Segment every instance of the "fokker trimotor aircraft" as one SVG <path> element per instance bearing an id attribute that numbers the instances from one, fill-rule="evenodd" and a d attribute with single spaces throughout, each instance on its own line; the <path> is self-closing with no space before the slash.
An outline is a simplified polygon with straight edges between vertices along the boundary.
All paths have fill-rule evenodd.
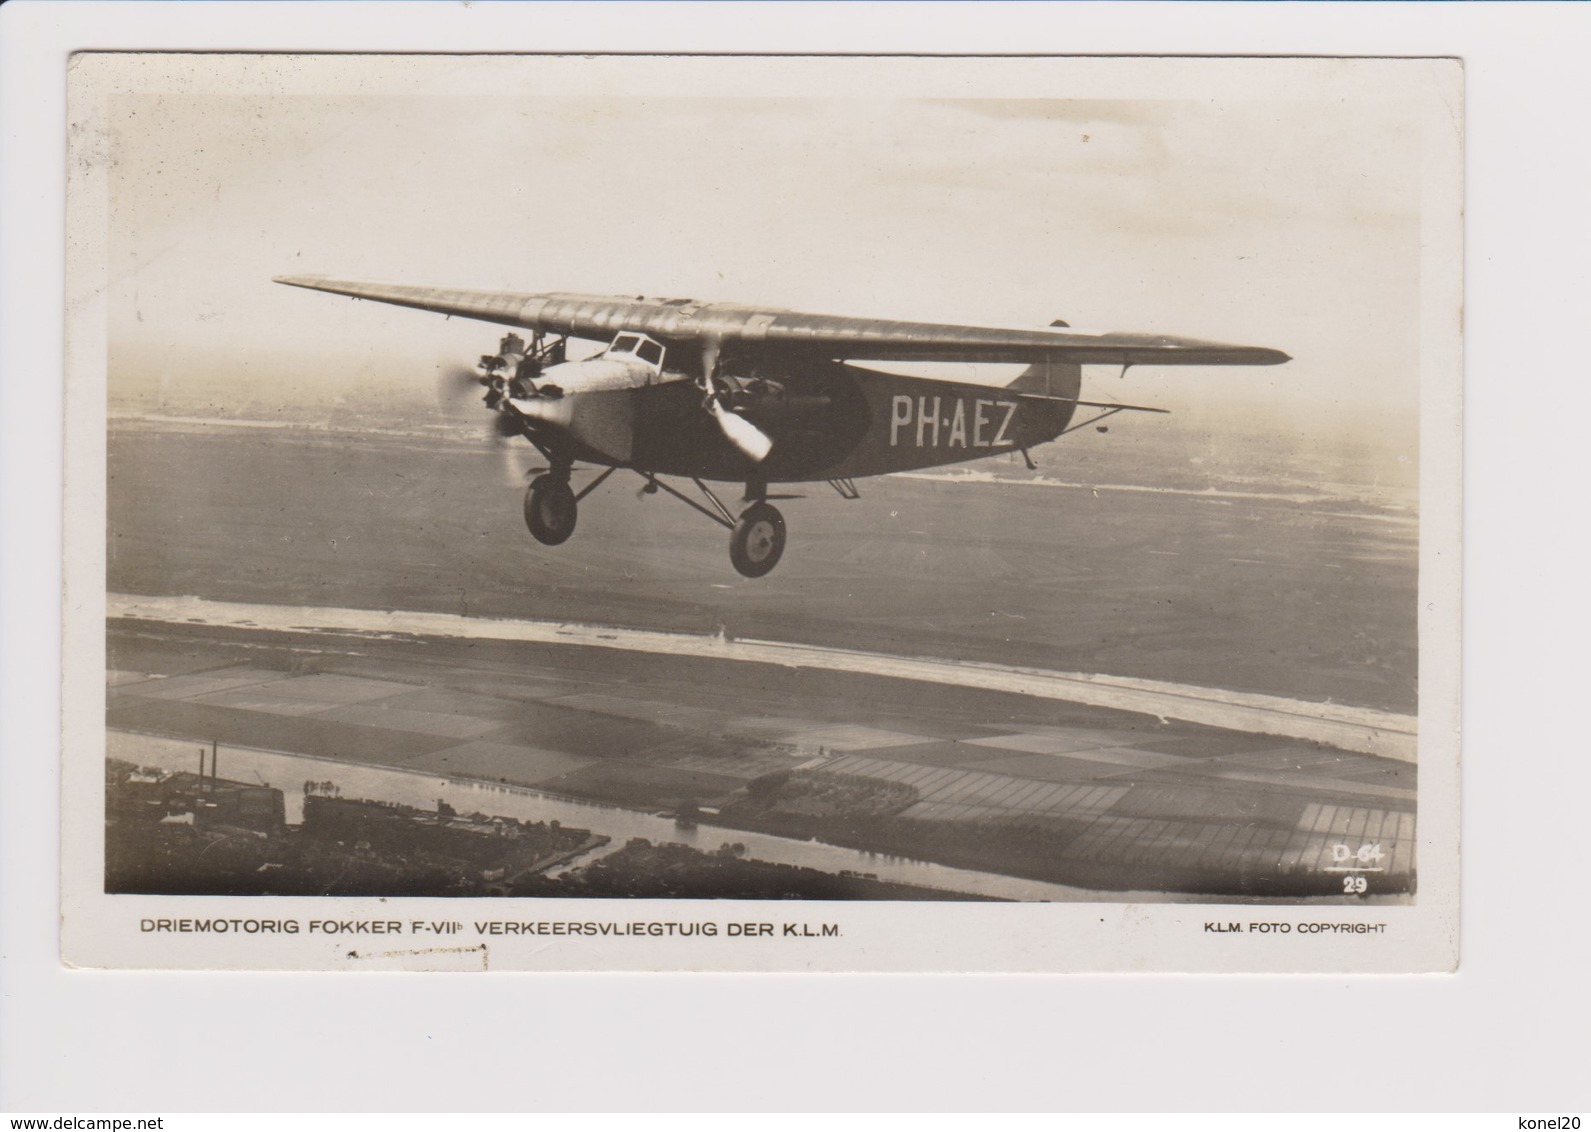
<path id="1" fill-rule="evenodd" d="M 523 513 L 532 536 L 548 546 L 563 543 L 575 530 L 578 503 L 620 468 L 638 472 L 648 493 L 664 490 L 730 530 L 730 561 L 747 578 L 771 572 L 783 553 L 787 531 L 771 485 L 827 481 L 844 499 L 858 498 L 854 479 L 1019 451 L 1032 468 L 1029 449 L 1123 411 L 1165 411 L 1141 406 L 1079 400 L 1082 365 L 1272 365 L 1290 360 L 1278 350 L 1154 335 L 1077 330 L 1058 320 L 1043 330 L 954 325 L 807 314 L 774 308 L 642 297 L 477 291 L 361 282 L 297 275 L 276 278 L 279 283 L 525 329 L 530 341 L 511 331 L 464 379 L 480 383 L 500 435 L 525 437 L 549 464 L 528 486 Z M 904 376 L 858 366 L 857 361 L 1027 363 L 1029 368 L 1004 388 Z M 744 483 L 743 509 L 737 516 L 705 481 Z M 607 344 L 595 357 L 567 360 L 569 338 Z M 605 469 L 577 492 L 570 482 L 577 461 Z M 691 479 L 705 500 L 700 503 L 659 478 L 666 475 Z M 1074 424 L 1078 408 L 1092 415 Z"/>

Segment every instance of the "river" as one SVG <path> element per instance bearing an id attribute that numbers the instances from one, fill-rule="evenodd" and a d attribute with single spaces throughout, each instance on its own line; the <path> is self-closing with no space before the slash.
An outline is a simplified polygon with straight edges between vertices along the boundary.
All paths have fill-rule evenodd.
<path id="1" fill-rule="evenodd" d="M 391 802 L 429 810 L 443 800 L 462 815 L 478 812 L 530 821 L 550 821 L 608 836 L 613 844 L 574 863 L 583 864 L 637 836 L 658 843 L 674 842 L 711 852 L 727 842 L 744 844 L 748 858 L 836 873 L 846 871 L 875 876 L 880 880 L 978 896 L 1020 901 L 1102 902 L 1172 901 L 1197 899 L 1156 892 L 1103 892 L 958 868 L 833 845 L 699 823 L 695 828 L 681 828 L 673 820 L 648 813 L 549 795 L 525 787 L 227 745 L 219 750 L 220 777 L 235 781 L 260 782 L 283 790 L 288 823 L 301 822 L 305 781 L 334 781 L 343 797 Z M 107 756 L 140 765 L 174 771 L 197 771 L 199 742 L 111 730 L 107 732 Z"/>

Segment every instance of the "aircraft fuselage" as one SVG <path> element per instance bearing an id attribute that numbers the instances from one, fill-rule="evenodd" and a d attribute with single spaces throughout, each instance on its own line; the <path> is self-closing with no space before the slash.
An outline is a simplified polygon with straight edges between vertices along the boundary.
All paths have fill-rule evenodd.
<path id="1" fill-rule="evenodd" d="M 1070 403 L 1022 397 L 1006 389 L 889 374 L 839 362 L 816 361 L 724 379 L 746 387 L 744 413 L 774 441 L 766 457 L 756 462 L 730 442 L 703 406 L 703 390 L 689 373 L 651 371 L 635 363 L 599 358 L 551 367 L 537 381 L 542 388 L 555 387 L 561 395 L 511 401 L 533 439 L 566 452 L 572 460 L 713 481 L 805 482 L 855 478 L 962 462 L 1032 447 L 1056 438 L 1068 425 L 1075 407 Z"/>

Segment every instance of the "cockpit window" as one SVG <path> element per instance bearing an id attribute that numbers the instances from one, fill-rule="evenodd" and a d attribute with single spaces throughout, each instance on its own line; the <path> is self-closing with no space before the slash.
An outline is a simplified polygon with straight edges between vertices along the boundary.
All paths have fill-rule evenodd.
<path id="1" fill-rule="evenodd" d="M 665 350 L 661 344 L 641 334 L 626 332 L 617 335 L 606 351 L 607 356 L 633 356 L 661 372 Z"/>

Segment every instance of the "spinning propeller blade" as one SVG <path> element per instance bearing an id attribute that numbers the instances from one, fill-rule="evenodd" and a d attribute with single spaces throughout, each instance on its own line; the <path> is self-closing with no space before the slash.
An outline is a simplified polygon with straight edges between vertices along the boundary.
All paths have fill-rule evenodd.
<path id="1" fill-rule="evenodd" d="M 510 410 L 493 413 L 491 432 L 494 438 L 500 443 L 505 440 L 521 435 L 522 430 L 516 415 Z"/>
<path id="2" fill-rule="evenodd" d="M 444 417 L 458 419 L 478 409 L 482 393 L 482 382 L 478 372 L 468 367 L 453 363 L 438 364 L 435 374 L 435 391 L 438 405 Z"/>
<path id="3" fill-rule="evenodd" d="M 724 403 L 726 395 L 715 379 L 722 343 L 717 337 L 709 336 L 703 339 L 701 359 L 702 376 L 701 383 L 707 395 L 704 404 L 725 435 L 733 444 L 753 461 L 760 462 L 768 455 L 773 442 L 768 436 L 748 420 L 726 408 Z"/>
<path id="4" fill-rule="evenodd" d="M 502 485 L 522 489 L 532 476 L 546 469 L 534 466 L 539 460 L 538 454 L 527 446 L 518 447 L 504 444 L 495 449 L 498 471 Z"/>
<path id="5" fill-rule="evenodd" d="M 517 448 L 507 442 L 514 437 L 522 434 L 522 427 L 513 411 L 489 411 L 485 420 L 478 415 L 484 410 L 492 410 L 492 402 L 486 396 L 490 381 L 477 369 L 453 362 L 444 362 L 437 365 L 434 372 L 436 397 L 443 416 L 454 421 L 470 420 L 477 423 L 484 453 L 489 454 L 492 468 L 509 468 Z M 517 483 L 522 477 L 518 470 L 504 472 L 506 478 Z"/>
<path id="6" fill-rule="evenodd" d="M 708 406 L 710 412 L 727 438 L 752 460 L 760 462 L 768 455 L 773 443 L 769 437 L 747 419 L 724 408 L 719 398 L 715 395 L 709 399 Z"/>

